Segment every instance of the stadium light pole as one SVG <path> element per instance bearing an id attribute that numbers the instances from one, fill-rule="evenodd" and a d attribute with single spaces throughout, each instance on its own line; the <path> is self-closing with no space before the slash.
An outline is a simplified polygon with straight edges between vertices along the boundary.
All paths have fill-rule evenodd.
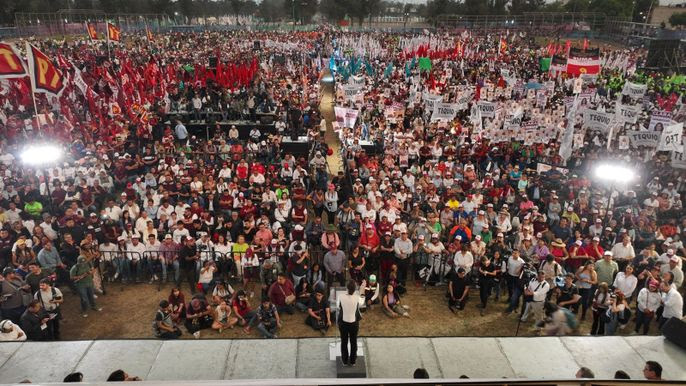
<path id="1" fill-rule="evenodd" d="M 24 164 L 37 168 L 41 168 L 43 171 L 47 194 L 48 196 L 48 205 L 52 215 L 54 212 L 49 180 L 48 166 L 53 164 L 62 158 L 63 154 L 62 149 L 57 146 L 49 144 L 37 144 L 28 146 L 21 154 L 21 159 Z"/>
<path id="2" fill-rule="evenodd" d="M 633 169 L 617 164 L 600 164 L 594 168 L 594 175 L 597 180 L 603 181 L 609 183 L 610 187 L 606 209 L 606 215 L 609 210 L 612 197 L 616 185 L 625 184 L 634 180 L 637 176 Z"/>

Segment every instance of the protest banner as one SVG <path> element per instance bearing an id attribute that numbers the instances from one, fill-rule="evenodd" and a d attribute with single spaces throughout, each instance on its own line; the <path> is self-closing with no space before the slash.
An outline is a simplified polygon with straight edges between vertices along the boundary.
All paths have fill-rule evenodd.
<path id="1" fill-rule="evenodd" d="M 626 81 L 622 90 L 622 94 L 628 96 L 632 99 L 637 99 L 642 98 L 645 93 L 647 89 L 647 84 L 636 84 L 629 81 Z"/>
<path id="2" fill-rule="evenodd" d="M 599 131 L 603 133 L 607 133 L 609 129 L 610 125 L 612 121 L 612 114 L 608 113 L 600 112 L 596 110 L 586 109 L 584 113 L 584 117 L 583 126 L 587 129 L 593 131 Z"/>
<path id="3" fill-rule="evenodd" d="M 666 151 L 681 152 L 683 148 L 682 142 L 683 122 L 667 126 L 666 126 L 662 133 L 658 147 L 657 151 Z"/>
<path id="4" fill-rule="evenodd" d="M 662 110 L 656 110 L 651 115 L 651 119 L 649 123 L 648 129 L 652 131 L 662 131 L 664 127 L 670 124 L 672 120 L 671 117 L 671 112 Z"/>
<path id="5" fill-rule="evenodd" d="M 486 101 L 479 101 L 478 104 L 479 109 L 481 113 L 481 117 L 486 118 L 493 118 L 495 117 L 495 113 L 496 107 L 495 103 L 490 102 Z"/>
<path id="6" fill-rule="evenodd" d="M 629 138 L 632 148 L 637 148 L 641 146 L 651 148 L 657 147 L 660 141 L 661 133 L 653 131 L 626 131 L 626 136 Z"/>
<path id="7" fill-rule="evenodd" d="M 433 122 L 441 120 L 445 121 L 449 121 L 455 118 L 458 110 L 458 107 L 456 103 L 451 103 L 435 102 L 433 112 L 430 120 Z"/>
<path id="8" fill-rule="evenodd" d="M 359 110 L 348 108 L 335 106 L 334 109 L 336 120 L 340 126 L 344 127 L 353 128 L 359 114 Z"/>
<path id="9" fill-rule="evenodd" d="M 615 117 L 616 121 L 620 124 L 629 123 L 633 124 L 637 122 L 637 119 L 641 109 L 637 106 L 621 104 L 618 100 L 615 108 Z"/>

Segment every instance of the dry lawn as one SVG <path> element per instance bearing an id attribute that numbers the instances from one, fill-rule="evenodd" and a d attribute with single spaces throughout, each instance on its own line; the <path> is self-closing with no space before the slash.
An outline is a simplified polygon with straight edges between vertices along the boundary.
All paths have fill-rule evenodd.
<path id="1" fill-rule="evenodd" d="M 501 301 L 497 303 L 490 303 L 484 316 L 480 316 L 477 306 L 479 300 L 478 291 L 472 292 L 465 311 L 461 311 L 456 315 L 449 311 L 444 295 L 445 287 L 412 287 L 403 298 L 403 303 L 410 306 L 411 319 L 402 318 L 392 319 L 386 317 L 378 306 L 364 313 L 360 335 L 365 336 L 417 336 L 422 337 L 445 336 L 464 336 L 473 337 L 496 336 L 514 336 L 517 328 L 516 314 L 504 315 L 505 304 Z M 80 313 L 79 299 L 65 288 L 65 300 L 63 312 L 65 319 L 62 323 L 62 339 L 67 340 L 92 339 L 106 339 L 153 338 L 151 324 L 160 300 L 166 299 L 171 289 L 171 285 L 164 286 L 159 293 L 157 285 L 141 284 L 123 286 L 119 284 L 112 284 L 107 287 L 107 294 L 98 298 L 98 304 L 105 309 L 101 313 L 90 312 L 88 318 L 81 318 Z M 305 314 L 297 313 L 293 315 L 283 315 L 283 327 L 279 334 L 282 337 L 321 337 L 320 333 L 304 324 Z M 259 334 L 254 330 L 248 336 L 239 327 L 220 333 L 204 329 L 202 338 L 260 338 Z M 518 336 L 531 336 L 537 334 L 531 329 L 532 322 L 521 324 Z M 588 334 L 590 327 L 590 319 L 581 325 L 580 334 Z M 633 323 L 619 334 L 629 334 Z M 253 307 L 258 306 L 258 297 L 251 299 Z M 334 336 L 336 331 L 330 330 L 328 336 Z M 184 283 L 182 290 L 187 291 L 189 287 Z M 185 333 L 183 338 L 193 338 L 189 334 Z M 188 300 L 188 293 L 184 292 Z"/>

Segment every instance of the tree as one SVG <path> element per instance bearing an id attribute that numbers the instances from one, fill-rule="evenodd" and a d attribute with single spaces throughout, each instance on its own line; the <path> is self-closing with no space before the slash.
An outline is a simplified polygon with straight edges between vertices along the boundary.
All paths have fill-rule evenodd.
<path id="1" fill-rule="evenodd" d="M 312 18 L 317 11 L 318 5 L 316 0 L 285 0 L 283 5 L 285 9 L 284 10 L 287 14 L 291 16 L 291 19 L 294 19 L 302 24 L 306 24 L 310 22 Z"/>
<path id="2" fill-rule="evenodd" d="M 267 21 L 275 21 L 279 19 L 284 19 L 288 17 L 284 10 L 284 0 L 262 0 L 259 5 L 257 12 L 260 17 Z"/>
<path id="3" fill-rule="evenodd" d="M 336 22 L 345 18 L 346 14 L 346 8 L 341 1 L 337 0 L 321 0 L 319 7 L 319 10 L 329 21 Z"/>
<path id="4" fill-rule="evenodd" d="M 682 12 L 680 13 L 675 13 L 670 16 L 669 21 L 669 22 L 672 26 L 677 27 L 686 26 L 686 12 Z"/>

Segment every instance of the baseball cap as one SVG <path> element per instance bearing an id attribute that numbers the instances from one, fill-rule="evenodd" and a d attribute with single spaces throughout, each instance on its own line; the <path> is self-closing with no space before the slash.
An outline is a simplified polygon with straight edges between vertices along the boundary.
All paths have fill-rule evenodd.
<path id="1" fill-rule="evenodd" d="M 670 262 L 676 262 L 678 263 L 680 259 L 679 258 L 678 256 L 674 255 L 670 258 Z"/>
<path id="2" fill-rule="evenodd" d="M 165 239 L 172 239 L 172 235 L 170 234 L 166 234 L 165 237 Z"/>
<path id="3" fill-rule="evenodd" d="M 440 236 L 436 233 L 433 233 L 431 237 L 433 238 L 437 238 Z"/>
<path id="4" fill-rule="evenodd" d="M 613 253 L 610 251 L 605 251 L 604 254 L 606 256 L 613 256 Z"/>
<path id="5" fill-rule="evenodd" d="M 504 237 L 504 234 L 501 232 L 497 234 L 497 237 Z"/>
<path id="6" fill-rule="evenodd" d="M 376 282 L 377 278 L 376 279 L 376 275 L 373 274 L 369 276 L 369 281 L 372 282 Z"/>
<path id="7" fill-rule="evenodd" d="M 674 250 L 670 248 L 670 249 L 667 250 L 667 255 L 672 256 L 673 256 L 675 252 Z"/>

